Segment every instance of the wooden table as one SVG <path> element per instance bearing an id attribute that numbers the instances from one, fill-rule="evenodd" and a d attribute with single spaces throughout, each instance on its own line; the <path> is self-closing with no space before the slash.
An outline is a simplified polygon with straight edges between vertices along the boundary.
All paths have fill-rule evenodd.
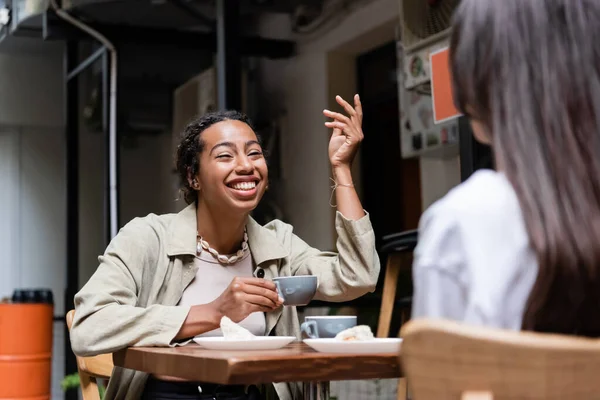
<path id="1" fill-rule="evenodd" d="M 401 370 L 397 354 L 347 354 L 319 353 L 302 343 L 293 343 L 281 349 L 264 351 L 227 351 L 207 350 L 195 344 L 172 348 L 144 347 L 131 347 L 113 354 L 114 365 L 154 374 L 182 378 L 187 380 L 227 385 L 268 383 L 275 382 L 305 382 L 304 389 L 306 399 L 329 399 L 329 382 L 335 380 L 353 380 L 387 378 L 396 378 L 401 376 Z"/>

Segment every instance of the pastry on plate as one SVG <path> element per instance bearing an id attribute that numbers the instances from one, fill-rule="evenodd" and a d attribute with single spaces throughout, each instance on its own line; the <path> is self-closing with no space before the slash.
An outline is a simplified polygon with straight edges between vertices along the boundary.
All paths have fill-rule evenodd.
<path id="1" fill-rule="evenodd" d="M 349 341 L 360 341 L 373 340 L 374 336 L 369 326 L 365 325 L 359 325 L 354 327 L 347 329 L 338 333 L 335 338 L 336 340 Z"/>

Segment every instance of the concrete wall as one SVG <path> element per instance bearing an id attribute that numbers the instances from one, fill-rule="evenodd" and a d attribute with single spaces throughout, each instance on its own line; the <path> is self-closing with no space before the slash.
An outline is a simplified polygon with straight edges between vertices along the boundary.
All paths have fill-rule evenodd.
<path id="1" fill-rule="evenodd" d="M 43 54 L 39 56 L 31 54 L 21 55 L 4 54 L 0 53 L 0 124 L 14 126 L 42 126 L 61 127 L 63 122 L 62 104 L 62 55 L 59 47 L 56 52 Z"/>
<path id="2" fill-rule="evenodd" d="M 53 290 L 55 302 L 55 315 L 64 315 L 63 295 L 66 282 L 65 193 L 64 137 L 62 127 L 62 56 L 60 47 L 55 47 L 55 51 L 41 53 L 0 54 L 0 222 L 0 252 L 2 259 L 0 266 L 0 297 L 9 296 L 16 287 L 45 287 Z M 63 376 L 64 354 L 62 323 L 55 323 L 54 335 L 52 397 L 61 399 L 62 393 L 59 383 Z"/>

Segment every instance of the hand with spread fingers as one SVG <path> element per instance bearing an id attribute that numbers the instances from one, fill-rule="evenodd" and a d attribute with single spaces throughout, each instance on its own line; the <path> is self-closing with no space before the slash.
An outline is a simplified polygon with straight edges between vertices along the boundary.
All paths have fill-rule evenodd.
<path id="1" fill-rule="evenodd" d="M 358 93 L 354 97 L 354 108 L 340 96 L 336 96 L 336 101 L 344 108 L 345 114 L 326 110 L 322 111 L 325 116 L 334 120 L 325 122 L 325 126 L 333 129 L 329 145 L 329 156 L 332 168 L 336 203 L 337 210 L 347 218 L 354 220 L 362 218 L 365 214 L 352 180 L 351 166 L 360 144 L 364 137 L 362 129 L 363 114 L 361 102 Z"/>
<path id="2" fill-rule="evenodd" d="M 363 115 L 361 102 L 358 94 L 354 96 L 354 108 L 340 96 L 336 96 L 336 100 L 344 109 L 347 115 L 329 110 L 324 110 L 322 114 L 334 120 L 325 123 L 325 126 L 334 130 L 329 145 L 329 156 L 331 164 L 334 169 L 339 167 L 346 166 L 350 167 L 360 144 L 364 137 L 362 130 L 362 123 Z"/>

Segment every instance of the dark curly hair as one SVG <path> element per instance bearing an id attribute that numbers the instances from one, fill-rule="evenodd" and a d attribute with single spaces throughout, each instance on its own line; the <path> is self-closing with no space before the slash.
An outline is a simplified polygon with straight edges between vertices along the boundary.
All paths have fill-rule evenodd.
<path id="1" fill-rule="evenodd" d="M 238 111 L 218 111 L 209 113 L 195 119 L 186 126 L 181 136 L 181 141 L 177 148 L 176 159 L 176 168 L 180 181 L 180 189 L 187 204 L 197 201 L 197 191 L 191 187 L 188 177 L 197 175 L 199 171 L 199 155 L 204 149 L 205 143 L 201 137 L 201 133 L 211 126 L 222 121 L 233 120 L 244 122 L 254 130 L 253 126 L 249 118 L 244 114 Z"/>

